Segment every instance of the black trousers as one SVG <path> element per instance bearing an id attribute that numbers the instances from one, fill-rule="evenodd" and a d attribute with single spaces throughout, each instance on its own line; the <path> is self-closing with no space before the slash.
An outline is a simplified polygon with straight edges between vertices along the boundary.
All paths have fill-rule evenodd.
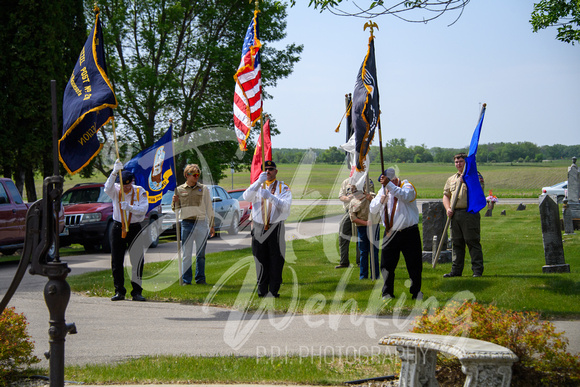
<path id="1" fill-rule="evenodd" d="M 284 221 L 270 225 L 269 230 L 264 230 L 264 225 L 258 223 L 254 223 L 252 231 L 252 251 L 254 256 L 256 267 L 258 290 L 258 296 L 263 297 L 267 295 L 268 291 L 274 296 L 278 296 L 280 287 L 282 283 L 282 273 L 285 260 L 285 230 Z"/>
<path id="2" fill-rule="evenodd" d="M 394 295 L 394 290 L 395 270 L 398 264 L 401 251 L 405 260 L 406 266 L 411 282 L 410 293 L 415 297 L 421 289 L 422 259 L 422 249 L 418 224 L 405 229 L 393 232 L 390 236 L 384 235 L 383 242 L 381 260 L 381 272 L 384 279 L 384 283 L 381 296 Z"/>
<path id="3" fill-rule="evenodd" d="M 129 230 L 124 240 L 122 237 L 122 224 L 115 221 L 112 230 L 111 246 L 112 258 L 111 263 L 115 292 L 124 296 L 127 293 L 124 285 L 124 262 L 126 250 L 130 250 L 130 261 L 133 269 L 131 282 L 132 288 L 131 295 L 142 294 L 142 289 L 141 285 L 142 281 L 144 259 L 143 250 L 144 246 L 134 246 L 135 248 L 131 249 L 133 243 L 141 231 L 141 224 L 137 223 L 130 223 Z"/>

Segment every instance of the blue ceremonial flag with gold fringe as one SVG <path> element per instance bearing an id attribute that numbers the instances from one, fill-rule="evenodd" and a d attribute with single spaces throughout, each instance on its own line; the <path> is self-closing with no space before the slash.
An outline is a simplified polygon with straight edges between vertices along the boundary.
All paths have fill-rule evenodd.
<path id="1" fill-rule="evenodd" d="M 172 132 L 172 124 L 166 132 L 153 146 L 142 151 L 124 165 L 124 169 L 132 172 L 135 177 L 135 184 L 144 188 L 147 193 L 149 206 L 148 212 L 160 205 L 163 194 L 170 190 L 176 191 L 176 178 L 174 170 Z"/>
<path id="2" fill-rule="evenodd" d="M 112 87 L 107 75 L 104 52 L 102 28 L 97 9 L 95 24 L 80 54 L 64 92 L 63 103 L 63 134 L 58 143 L 59 157 L 62 163 L 69 174 L 75 174 L 85 167 L 100 151 L 103 146 L 96 135 L 99 129 L 113 118 L 113 108 L 117 108 L 117 101 Z"/>
<path id="3" fill-rule="evenodd" d="M 477 213 L 486 206 L 486 198 L 482 188 L 477 168 L 476 157 L 481 130 L 486 108 L 486 104 L 483 104 L 479 120 L 475 130 L 473 134 L 468 155 L 465 161 L 465 171 L 463 179 L 467 187 L 467 202 L 468 200 L 467 212 L 473 213 Z"/>
<path id="4" fill-rule="evenodd" d="M 357 171 L 364 171 L 364 161 L 368 153 L 378 124 L 379 114 L 379 95 L 378 82 L 376 72 L 376 67 L 374 43 L 374 38 L 372 35 L 369 39 L 368 51 L 359 71 L 356 81 L 352 99 L 352 110 L 355 139 L 356 165 Z"/>

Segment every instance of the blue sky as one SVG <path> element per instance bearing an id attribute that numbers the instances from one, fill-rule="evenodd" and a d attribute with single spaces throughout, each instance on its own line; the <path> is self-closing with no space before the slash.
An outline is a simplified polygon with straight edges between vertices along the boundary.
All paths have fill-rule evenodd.
<path id="1" fill-rule="evenodd" d="M 449 27 L 458 14 L 452 13 L 429 23 L 408 23 L 391 16 L 383 16 L 373 19 L 380 28 L 374 32 L 380 96 L 383 144 L 394 138 L 405 138 L 407 146 L 424 144 L 428 147 L 467 147 L 479 116 L 481 103 L 487 103 L 487 111 L 479 143 L 530 141 L 538 145 L 578 144 L 580 139 L 580 46 L 557 41 L 555 28 L 533 33 L 529 21 L 534 1 L 510 0 L 474 0 L 468 4 L 459 20 Z M 268 90 L 274 99 L 264 101 L 264 110 L 274 116 L 282 133 L 272 139 L 274 148 L 324 148 L 341 145 L 345 138 L 344 121 L 339 134 L 334 132 L 344 112 L 344 95 L 353 91 L 355 78 L 367 50 L 369 30 L 363 31 L 364 19 L 338 16 L 308 8 L 306 0 L 289 9 L 287 36 L 283 43 L 293 42 L 304 44 L 302 58 L 291 75 Z M 373 145 L 379 145 L 377 136 Z"/>

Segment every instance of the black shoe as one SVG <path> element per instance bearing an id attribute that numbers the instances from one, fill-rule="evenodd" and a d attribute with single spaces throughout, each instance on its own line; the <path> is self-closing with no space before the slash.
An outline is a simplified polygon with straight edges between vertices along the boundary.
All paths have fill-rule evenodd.
<path id="1" fill-rule="evenodd" d="M 132 296 L 132 300 L 135 301 L 146 301 L 145 297 L 140 294 L 136 294 Z"/>
<path id="2" fill-rule="evenodd" d="M 200 280 L 202 281 L 197 281 L 196 284 L 201 285 L 207 285 L 207 282 L 204 280 Z"/>
<path id="3" fill-rule="evenodd" d="M 340 264 L 336 266 L 335 265 L 335 269 L 347 268 L 351 265 L 344 265 Z"/>
<path id="4" fill-rule="evenodd" d="M 474 277 L 481 277 L 482 275 L 483 274 L 478 274 L 474 273 L 473 276 Z"/>
<path id="5" fill-rule="evenodd" d="M 191 282 L 187 282 L 183 281 L 182 286 L 192 285 L 191 284 Z"/>
<path id="6" fill-rule="evenodd" d="M 420 290 L 416 295 L 412 295 L 412 299 L 415 300 L 423 300 L 423 294 Z"/>
<path id="7" fill-rule="evenodd" d="M 461 277 L 461 274 L 456 274 L 451 272 L 451 273 L 444 274 L 443 276 L 444 278 L 457 277 Z"/>
<path id="8" fill-rule="evenodd" d="M 111 301 L 120 301 L 125 299 L 125 296 L 119 293 L 116 293 L 112 298 L 111 296 Z"/>

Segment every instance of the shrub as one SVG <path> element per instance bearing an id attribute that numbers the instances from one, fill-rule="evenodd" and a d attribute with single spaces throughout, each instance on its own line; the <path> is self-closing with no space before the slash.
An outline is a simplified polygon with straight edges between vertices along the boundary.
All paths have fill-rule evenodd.
<path id="1" fill-rule="evenodd" d="M 37 357 L 33 355 L 34 344 L 30 339 L 26 331 L 28 324 L 24 315 L 16 313 L 13 308 L 6 308 L 0 316 L 0 385 L 4 385 L 20 373 L 24 368 L 41 361 Z"/>
<path id="2" fill-rule="evenodd" d="M 512 386 L 550 385 L 569 386 L 580 384 L 580 356 L 567 353 L 568 339 L 563 336 L 563 332 L 556 332 L 553 323 L 546 321 L 540 321 L 540 314 L 533 312 L 516 312 L 509 310 L 503 311 L 492 305 L 483 305 L 476 302 L 467 301 L 463 303 L 452 302 L 430 314 L 427 310 L 417 318 L 412 332 L 437 334 L 468 337 L 498 344 L 512 350 L 519 359 L 513 366 Z M 458 359 L 442 359 L 441 376 L 456 383 L 463 377 Z"/>

